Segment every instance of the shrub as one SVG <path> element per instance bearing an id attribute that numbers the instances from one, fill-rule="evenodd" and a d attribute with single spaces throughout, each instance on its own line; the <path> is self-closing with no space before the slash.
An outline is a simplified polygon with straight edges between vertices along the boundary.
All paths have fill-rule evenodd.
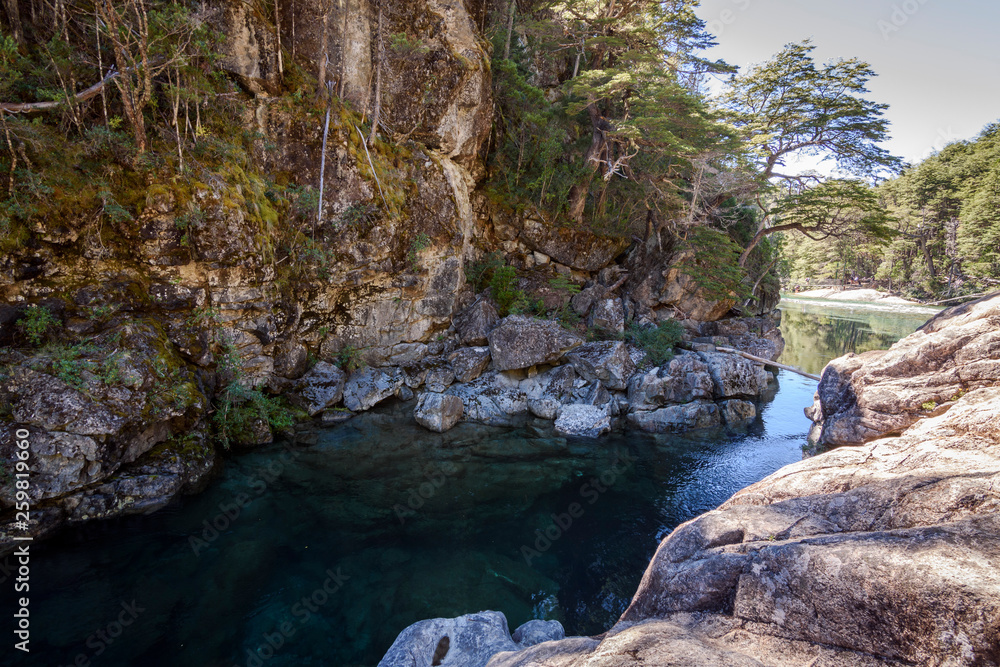
<path id="1" fill-rule="evenodd" d="M 674 357 L 674 347 L 681 341 L 684 330 L 678 321 L 670 319 L 662 322 L 656 327 L 641 327 L 633 323 L 628 329 L 625 336 L 626 340 L 642 350 L 647 354 L 646 361 L 653 366 L 661 366 L 669 362 Z"/>
<path id="2" fill-rule="evenodd" d="M 50 332 L 60 323 L 46 306 L 30 305 L 26 310 L 23 317 L 17 321 L 17 325 L 23 332 L 33 346 L 38 347 L 46 340 Z"/>
<path id="3" fill-rule="evenodd" d="M 248 442 L 252 439 L 255 424 L 262 420 L 275 430 L 286 430 L 294 424 L 294 418 L 291 411 L 280 403 L 278 399 L 266 396 L 259 388 L 247 388 L 234 379 L 221 394 L 219 407 L 213 419 L 218 428 L 219 435 L 224 447 L 228 449 L 232 443 Z"/>
<path id="4" fill-rule="evenodd" d="M 495 271 L 499 268 L 503 266 L 503 255 L 499 252 L 495 251 L 484 255 L 482 259 L 471 264 L 466 273 L 467 281 L 472 284 L 475 291 L 479 292 L 489 285 Z"/>
<path id="5" fill-rule="evenodd" d="M 366 364 L 361 355 L 363 351 L 350 345 L 346 345 L 337 355 L 334 362 L 345 372 L 352 372 L 360 368 L 364 368 Z"/>

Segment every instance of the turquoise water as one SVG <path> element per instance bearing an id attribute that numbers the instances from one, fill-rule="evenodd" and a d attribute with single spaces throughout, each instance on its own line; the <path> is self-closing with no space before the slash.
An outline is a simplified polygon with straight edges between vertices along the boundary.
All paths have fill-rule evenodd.
<path id="1" fill-rule="evenodd" d="M 600 633 L 613 623 L 627 605 L 656 546 L 676 525 L 720 504 L 735 491 L 800 458 L 808 424 L 801 411 L 812 402 L 815 382 L 782 372 L 776 392 L 748 433 L 707 432 L 688 437 L 619 434 L 595 442 L 554 436 L 547 421 L 509 430 L 464 424 L 441 436 L 413 425 L 408 404 L 393 404 L 323 432 L 313 447 L 276 446 L 229 460 L 207 491 L 152 515 L 100 523 L 64 532 L 54 540 L 36 545 L 32 563 L 32 652 L 30 657 L 4 652 L 4 664 L 21 665 L 176 665 L 375 665 L 401 629 L 419 619 L 493 609 L 505 612 L 512 628 L 532 618 L 557 618 L 574 634 Z M 846 320 L 835 314 L 812 314 L 787 312 L 785 335 L 803 346 Z M 857 333 L 855 343 L 874 339 Z"/>

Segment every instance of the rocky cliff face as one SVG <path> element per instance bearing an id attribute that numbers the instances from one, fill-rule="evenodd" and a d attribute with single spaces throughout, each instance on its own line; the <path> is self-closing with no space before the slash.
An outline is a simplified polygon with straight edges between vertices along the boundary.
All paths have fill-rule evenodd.
<path id="1" fill-rule="evenodd" d="M 703 307 L 698 285 L 673 268 L 670 248 L 628 254 L 632 241 L 555 227 L 533 212 L 513 213 L 493 204 L 480 187 L 484 177 L 483 147 L 489 135 L 493 111 L 488 45 L 484 39 L 485 2 L 426 0 L 383 4 L 383 34 L 396 42 L 381 44 L 367 2 L 337 2 L 324 21 L 321 0 L 280 3 L 285 64 L 319 77 L 322 62 L 334 95 L 324 161 L 324 111 L 279 95 L 279 45 L 276 30 L 246 3 L 217 0 L 208 14 L 226 37 L 222 67 L 239 82 L 244 94 L 231 105 L 232 124 L 253 139 L 249 150 L 216 147 L 221 163 L 187 178 L 147 171 L 144 202 L 134 219 L 79 215 L 39 222 L 30 243 L 0 260 L 0 347 L 0 379 L 0 428 L 31 431 L 36 536 L 63 522 L 148 511 L 205 482 L 217 457 L 206 437 L 217 397 L 232 383 L 290 399 L 307 414 L 333 423 L 391 396 L 446 392 L 461 400 L 422 399 L 420 419 L 441 429 L 458 417 L 505 424 L 529 412 L 555 419 L 567 405 L 583 406 L 561 422 L 571 432 L 598 434 L 629 410 L 635 351 L 619 344 L 608 359 L 593 351 L 570 362 L 566 354 L 583 341 L 549 324 L 551 336 L 506 332 L 485 294 L 475 295 L 466 278 L 472 263 L 492 251 L 531 277 L 520 279 L 550 309 L 564 306 L 588 326 L 621 333 L 627 320 L 647 325 L 688 314 L 688 337 L 703 347 L 637 383 L 637 426 L 655 432 L 746 421 L 767 380 L 764 372 L 737 361 L 744 379 L 726 386 L 710 346 L 719 340 L 763 348 L 770 359 L 780 354 L 780 337 L 771 319 L 745 320 L 719 331 L 697 320 L 719 319 L 733 303 L 727 299 Z M 19 326 L 36 305 L 45 307 L 60 334 L 55 348 L 32 349 Z M 322 220 L 317 222 L 318 202 L 278 202 L 272 184 L 322 186 Z M 359 116 L 372 113 L 375 63 L 382 58 L 380 138 L 362 137 Z M 242 425 L 239 445 L 270 442 L 273 430 L 260 418 Z M 695 367 L 703 393 L 671 397 L 687 365 Z M 571 300 L 549 285 L 555 276 L 583 290 Z M 340 378 L 328 365 L 339 360 L 348 369 L 360 362 L 368 368 Z M 10 510 L 10 494 L 0 495 L 0 510 Z M 638 278 L 647 269 L 657 276 L 649 285 Z M 15 451 L 3 450 L 0 455 L 11 468 Z"/>
<path id="2" fill-rule="evenodd" d="M 528 647 L 500 648 L 490 658 L 439 664 L 488 665 L 492 667 L 642 665 L 1000 665 L 1000 491 L 1000 373 L 996 373 L 1000 349 L 994 343 L 1000 304 L 1000 294 L 943 313 L 888 351 L 838 359 L 825 370 L 813 414 L 821 433 L 850 415 L 887 414 L 858 407 L 860 397 L 896 394 L 904 407 L 913 395 L 945 398 L 941 405 L 888 420 L 871 419 L 852 431 L 837 427 L 842 447 L 787 467 L 741 491 L 717 509 L 678 527 L 660 544 L 630 605 L 618 623 L 604 637 L 562 639 Z M 839 393 L 831 389 L 844 367 L 852 367 L 850 391 Z M 408 647 L 420 666 L 426 648 L 414 643 Z M 388 655 L 382 666 L 402 665 Z"/>

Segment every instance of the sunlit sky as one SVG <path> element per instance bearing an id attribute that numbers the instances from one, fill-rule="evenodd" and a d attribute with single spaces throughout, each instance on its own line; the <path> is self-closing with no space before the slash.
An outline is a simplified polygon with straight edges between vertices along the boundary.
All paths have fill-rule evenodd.
<path id="1" fill-rule="evenodd" d="M 720 44 L 705 54 L 713 59 L 721 58 L 742 69 L 773 56 L 784 44 L 811 38 L 817 49 L 812 53 L 818 62 L 854 56 L 870 63 L 879 76 L 870 82 L 870 99 L 890 104 L 891 140 L 884 147 L 914 163 L 954 140 L 974 138 L 987 124 L 1000 120 L 1000 0 L 702 0 L 698 13 Z"/>

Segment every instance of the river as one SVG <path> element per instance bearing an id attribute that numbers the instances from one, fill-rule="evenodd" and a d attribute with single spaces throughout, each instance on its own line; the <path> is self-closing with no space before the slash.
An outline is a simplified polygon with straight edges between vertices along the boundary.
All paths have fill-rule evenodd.
<path id="1" fill-rule="evenodd" d="M 570 634 L 594 634 L 609 628 L 627 605 L 658 542 L 678 524 L 717 506 L 736 491 L 801 458 L 809 424 L 801 410 L 812 403 L 815 382 L 781 371 L 776 392 L 748 433 L 714 431 L 685 436 L 614 435 L 595 442 L 557 437 L 544 421 L 514 430 L 463 424 L 440 436 L 414 426 L 404 405 L 389 405 L 321 433 L 315 446 L 291 448 L 279 445 L 228 460 L 209 489 L 152 515 L 82 526 L 33 547 L 31 591 L 32 638 L 30 658 L 5 652 L 4 664 L 19 665 L 270 665 L 374 666 L 401 629 L 420 619 L 494 609 L 506 613 L 511 629 L 532 618 L 558 618 Z M 876 307 L 785 302 L 782 329 L 788 345 L 781 361 L 817 374 L 829 359 L 847 352 L 883 348 L 916 329 L 929 315 L 881 310 Z"/>

